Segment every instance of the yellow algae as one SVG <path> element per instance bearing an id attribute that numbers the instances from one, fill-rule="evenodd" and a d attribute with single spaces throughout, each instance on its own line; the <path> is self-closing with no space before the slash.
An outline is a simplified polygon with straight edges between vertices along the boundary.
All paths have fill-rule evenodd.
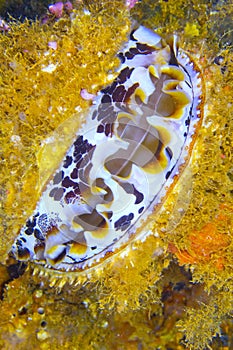
<path id="1" fill-rule="evenodd" d="M 194 36 L 199 36 L 200 34 L 199 30 L 196 24 L 186 23 L 184 30 L 185 35 L 193 37 Z"/>
<path id="2" fill-rule="evenodd" d="M 34 349 L 52 349 L 63 348 L 86 349 L 165 349 L 169 348 L 182 349 L 202 349 L 210 345 L 213 336 L 220 332 L 220 325 L 232 312 L 233 298 L 232 267 L 233 263 L 232 224 L 232 190 L 233 172 L 232 168 L 233 98 L 233 54 L 229 47 L 223 47 L 222 34 L 216 31 L 214 21 L 219 20 L 224 31 L 224 19 L 232 16 L 233 7 L 226 3 L 213 6 L 208 2 L 191 1 L 191 5 L 183 0 L 169 1 L 142 1 L 132 11 L 135 18 L 152 27 L 160 27 L 160 32 L 167 33 L 179 32 L 181 47 L 193 54 L 196 62 L 201 67 L 206 88 L 205 118 L 203 127 L 199 132 L 194 151 L 188 167 L 180 178 L 164 205 L 153 218 L 151 226 L 154 233 L 144 241 L 131 242 L 128 247 L 100 267 L 91 269 L 79 274 L 58 272 L 37 266 L 28 268 L 22 276 L 9 282 L 10 276 L 5 267 L 0 270 L 4 293 L 1 303 L 0 342 L 1 348 Z M 78 127 L 85 115 L 78 111 L 88 108 L 88 102 L 81 99 L 80 90 L 84 88 L 93 94 L 107 83 L 107 73 L 115 68 L 119 62 L 113 57 L 123 41 L 129 28 L 128 16 L 121 2 L 107 2 L 84 2 L 91 13 L 87 15 L 80 9 L 76 10 L 76 18 L 72 23 L 68 18 L 43 26 L 37 23 L 12 24 L 12 31 L 1 37 L 2 76 L 1 85 L 1 101 L 4 113 L 2 127 L 3 162 L 1 184 L 3 189 L 2 214 L 2 227 L 0 255 L 3 261 L 17 231 L 35 205 L 40 191 L 65 148 L 58 144 L 60 137 L 67 145 L 73 140 L 70 131 Z M 199 31 L 199 36 L 189 36 L 189 23 L 195 23 Z M 58 49 L 54 50 L 48 48 L 48 41 L 58 41 Z M 230 339 L 233 326 L 229 323 L 224 329 Z M 214 342 L 210 346 L 214 349 L 221 348 Z M 221 64 L 214 59 L 221 54 Z M 51 166 L 53 155 L 59 156 Z M 230 340 L 224 348 L 230 350 Z M 185 344 L 180 341 L 185 337 Z"/>
<path id="3" fill-rule="evenodd" d="M 0 54 L 2 58 L 1 71 L 1 137 L 3 164 L 1 170 L 1 186 L 3 190 L 3 205 L 6 200 L 6 207 L 2 209 L 5 214 L 3 225 L 9 227 L 6 233 L 1 236 L 0 255 L 3 262 L 6 257 L 6 253 L 20 226 L 35 206 L 38 196 L 38 167 L 37 160 L 41 145 L 55 128 L 72 115 L 76 114 L 78 122 L 73 122 L 74 128 L 86 117 L 76 113 L 90 104 L 81 98 L 80 91 L 84 88 L 95 94 L 102 86 L 106 84 L 107 74 L 118 66 L 119 62 L 115 55 L 121 44 L 126 38 L 126 34 L 129 29 L 129 24 L 126 11 L 121 2 L 116 3 L 114 22 L 107 14 L 106 9 L 102 9 L 98 14 L 103 16 L 104 35 L 96 14 L 91 15 L 80 10 L 76 12 L 74 20 L 64 18 L 57 22 L 42 26 L 39 22 L 32 22 L 26 21 L 22 23 L 12 22 L 10 32 L 1 35 L 1 50 Z M 57 41 L 57 50 L 50 49 L 48 45 L 49 41 Z M 56 151 L 60 153 L 60 147 Z"/>
<path id="4" fill-rule="evenodd" d="M 151 0 L 147 1 L 143 1 L 136 6 L 132 11 L 133 16 L 141 23 L 147 26 L 152 26 L 159 29 L 159 32 L 164 33 L 171 34 L 175 32 L 182 32 L 180 29 L 192 23 L 197 27 L 200 28 L 200 37 L 203 38 L 207 35 L 207 27 L 210 14 L 212 8 L 212 4 L 208 1 L 202 1 L 202 2 L 194 0 L 188 2 L 184 0 L 172 1 L 174 0 L 162 1 L 163 0 L 156 1 Z"/>

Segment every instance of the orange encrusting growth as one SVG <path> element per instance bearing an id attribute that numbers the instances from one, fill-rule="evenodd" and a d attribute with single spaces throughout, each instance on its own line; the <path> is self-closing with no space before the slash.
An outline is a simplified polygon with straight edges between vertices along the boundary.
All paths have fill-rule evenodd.
<path id="1" fill-rule="evenodd" d="M 218 270 L 222 270 L 224 267 L 225 259 L 224 254 L 221 254 L 228 246 L 230 243 L 230 237 L 225 233 L 220 231 L 221 222 L 227 218 L 223 214 L 219 214 L 216 219 L 212 222 L 207 223 L 199 230 L 194 230 L 188 237 L 189 245 L 187 249 L 181 250 L 177 248 L 175 244 L 171 243 L 170 242 L 168 250 L 175 255 L 178 260 L 180 265 L 189 264 L 202 264 L 208 262 L 212 262 Z"/>

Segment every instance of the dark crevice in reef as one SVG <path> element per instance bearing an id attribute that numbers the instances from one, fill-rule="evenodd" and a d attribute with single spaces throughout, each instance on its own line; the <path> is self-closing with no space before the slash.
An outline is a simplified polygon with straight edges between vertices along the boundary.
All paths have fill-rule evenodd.
<path id="1" fill-rule="evenodd" d="M 36 0 L 25 0 L 17 1 L 13 0 L 9 0 L 7 1 L 3 1 L 1 5 L 0 6 L 0 17 L 4 18 L 5 20 L 9 20 L 10 16 L 21 21 L 25 21 L 25 18 L 32 19 L 38 18 L 45 14 L 47 10 L 49 4 L 53 3 L 53 1 L 45 0 L 38 1 Z"/>
<path id="2" fill-rule="evenodd" d="M 22 262 L 17 262 L 15 261 L 7 265 L 6 266 L 1 264 L 0 267 L 1 271 L 2 279 L 0 282 L 0 299 L 2 300 L 4 295 L 4 291 L 6 287 L 7 284 L 15 279 L 19 278 L 20 276 L 24 274 L 25 270 L 26 270 L 27 264 Z"/>
<path id="3" fill-rule="evenodd" d="M 18 262 L 8 266 L 7 269 L 11 280 L 18 278 L 24 273 L 27 266 L 27 264 L 22 262 Z"/>

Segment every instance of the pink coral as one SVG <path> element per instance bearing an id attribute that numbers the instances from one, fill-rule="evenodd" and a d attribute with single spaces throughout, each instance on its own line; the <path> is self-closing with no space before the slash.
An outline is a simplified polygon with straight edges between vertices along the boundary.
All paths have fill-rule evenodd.
<path id="1" fill-rule="evenodd" d="M 80 92 L 81 97 L 85 100 L 93 100 L 96 96 L 93 94 L 89 93 L 86 89 L 82 89 Z"/>
<path id="2" fill-rule="evenodd" d="M 6 32 L 10 30 L 10 26 L 5 22 L 7 21 L 4 21 L 0 16 L 0 31 L 5 32 Z"/>
<path id="3" fill-rule="evenodd" d="M 71 2 L 69 1 L 68 1 L 64 4 L 64 8 L 68 13 L 72 11 L 73 10 L 73 6 Z"/>
<path id="4" fill-rule="evenodd" d="M 48 42 L 49 49 L 50 48 L 56 50 L 57 48 L 57 42 L 55 41 L 52 41 Z"/>
<path id="5" fill-rule="evenodd" d="M 58 2 L 49 6 L 49 12 L 54 15 L 55 15 L 56 18 L 60 18 L 62 16 L 64 4 L 62 2 Z"/>
<path id="6" fill-rule="evenodd" d="M 139 0 L 126 0 L 125 5 L 126 3 L 126 7 L 130 9 L 133 8 L 138 1 Z"/>

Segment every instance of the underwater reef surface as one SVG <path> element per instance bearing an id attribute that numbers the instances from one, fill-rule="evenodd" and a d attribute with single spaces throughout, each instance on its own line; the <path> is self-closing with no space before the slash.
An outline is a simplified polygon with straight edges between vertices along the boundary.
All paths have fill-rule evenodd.
<path id="1" fill-rule="evenodd" d="M 25 20 L 25 18 L 29 19 L 33 19 L 38 18 L 44 15 L 45 14 L 49 4 L 51 4 L 51 2 L 47 0 L 42 0 L 38 1 L 34 0 L 21 0 L 17 1 L 13 0 L 0 0 L 0 15 L 3 19 L 8 20 L 11 18 L 16 18 L 20 20 L 21 21 Z"/>
<path id="2" fill-rule="evenodd" d="M 203 349 L 231 349 L 233 345 L 232 311 L 233 307 L 233 244 L 232 236 L 233 206 L 232 202 L 233 192 L 232 142 L 233 126 L 233 32 L 232 23 L 233 7 L 230 1 L 191 1 L 151 1 L 138 2 L 130 11 L 123 1 L 74 1 L 72 10 L 66 11 L 58 18 L 50 12 L 45 13 L 36 21 L 25 20 L 21 23 L 13 19 L 2 24 L 0 52 L 1 68 L 0 86 L 1 92 L 1 200 L 0 271 L 1 293 L 0 348 L 5 349 L 53 349 L 62 348 L 83 349 Z M 83 121 L 82 111 L 90 107 L 90 100 L 82 98 L 82 91 L 94 94 L 113 80 L 120 62 L 115 55 L 125 42 L 135 21 L 153 29 L 166 38 L 175 33 L 179 35 L 180 45 L 193 59 L 200 68 L 205 89 L 204 118 L 202 127 L 198 133 L 191 160 L 167 198 L 161 210 L 155 213 L 153 223 L 154 233 L 144 241 L 137 240 L 129 245 L 126 251 L 114 256 L 100 267 L 79 272 L 61 272 L 35 265 L 15 261 L 8 253 L 19 230 L 33 210 L 50 175 L 56 168 L 73 139 L 76 131 Z"/>

